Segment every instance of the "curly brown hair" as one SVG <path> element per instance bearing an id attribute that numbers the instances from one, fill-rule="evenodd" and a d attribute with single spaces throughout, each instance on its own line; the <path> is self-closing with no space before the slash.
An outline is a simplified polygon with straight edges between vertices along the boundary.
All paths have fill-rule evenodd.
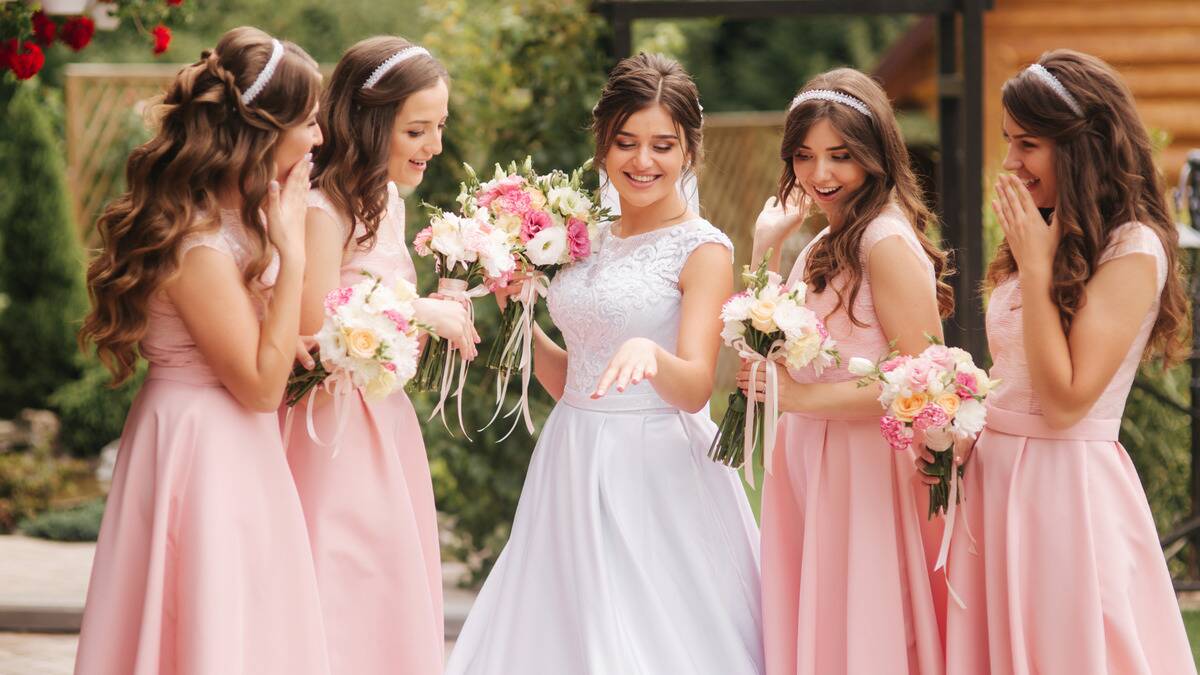
<path id="1" fill-rule="evenodd" d="M 1154 161 L 1151 140 L 1137 113 L 1133 96 L 1119 74 L 1108 64 L 1095 56 L 1069 50 L 1055 50 L 1044 53 L 1037 62 L 1053 74 L 1083 109 L 1079 116 L 1053 90 L 1027 69 L 1005 82 L 1001 93 L 1004 110 L 1025 132 L 1055 141 L 1054 166 L 1058 189 L 1054 213 L 1062 229 L 1062 238 L 1055 256 L 1051 291 L 1058 308 L 1064 329 L 1068 332 L 1073 318 L 1086 303 L 1086 284 L 1095 273 L 1115 228 L 1135 220 L 1149 226 L 1160 239 L 1167 258 L 1168 275 L 1162 292 L 1159 312 L 1148 343 L 1147 355 L 1160 355 L 1167 366 L 1185 358 L 1188 308 L 1178 268 L 1176 250 L 1178 238 Z M 1018 268 L 1006 241 L 1001 244 L 987 272 L 987 286 L 992 287 L 1015 274 Z"/>
<path id="2" fill-rule="evenodd" d="M 909 154 L 886 94 L 872 78 L 854 69 L 840 68 L 815 76 L 800 91 L 823 89 L 847 94 L 862 101 L 872 113 L 869 117 L 842 103 L 813 98 L 794 106 L 787 114 L 780 155 L 783 164 L 777 195 L 781 204 L 786 204 L 791 191 L 799 189 L 792 161 L 812 126 L 821 120 L 828 120 L 844 140 L 850 157 L 863 168 L 867 175 L 864 184 L 848 198 L 840 223 L 814 244 L 807 257 L 804 280 L 819 292 L 832 285 L 839 301 L 838 306 L 845 308 L 851 321 L 860 328 L 866 325 L 854 317 L 853 306 L 862 286 L 863 265 L 859 258 L 860 243 L 867 227 L 889 204 L 897 204 L 910 223 L 924 251 L 934 266 L 938 309 L 943 318 L 950 315 L 954 307 L 954 292 L 944 279 L 951 271 L 947 253 L 939 249 L 928 236 L 928 231 L 936 226 L 937 220 L 923 200 L 922 192 L 910 165 Z M 832 284 L 833 280 L 843 275 L 845 283 Z"/>
<path id="3" fill-rule="evenodd" d="M 354 241 L 355 227 L 351 226 L 346 234 L 345 246 L 349 247 L 352 241 L 365 250 L 372 247 L 387 207 L 388 157 L 396 116 L 410 96 L 433 86 L 440 80 L 449 84 L 449 76 L 443 65 L 431 56 L 423 54 L 404 60 L 390 69 L 369 89 L 362 86 L 379 66 L 398 52 L 415 45 L 402 37 L 378 36 L 360 41 L 348 49 L 337 64 L 331 78 L 331 84 L 322 97 L 319 120 L 325 141 L 315 153 L 313 174 L 314 186 L 321 190 L 348 223 L 361 225 L 363 232 Z"/>
<path id="4" fill-rule="evenodd" d="M 131 376 L 148 322 L 148 304 L 152 296 L 179 271 L 181 245 L 187 237 L 217 227 L 218 191 L 227 186 L 236 186 L 242 196 L 241 216 L 251 247 L 251 261 L 242 274 L 247 287 L 266 270 L 272 256 L 262 214 L 271 180 L 275 178 L 274 149 L 282 131 L 303 122 L 311 114 L 319 96 L 321 78 L 316 62 L 297 45 L 283 41 L 284 52 L 267 86 L 246 106 L 240 97 L 266 65 L 273 51 L 272 36 L 252 27 L 238 27 L 225 33 L 213 51 L 204 51 L 198 61 L 180 70 L 156 110 L 157 129 L 153 138 L 130 153 L 126 168 L 127 192 L 110 203 L 96 224 L 102 247 L 90 263 L 87 276 L 91 307 L 80 332 L 81 347 L 94 342 L 99 358 L 112 373 L 114 385 Z"/>

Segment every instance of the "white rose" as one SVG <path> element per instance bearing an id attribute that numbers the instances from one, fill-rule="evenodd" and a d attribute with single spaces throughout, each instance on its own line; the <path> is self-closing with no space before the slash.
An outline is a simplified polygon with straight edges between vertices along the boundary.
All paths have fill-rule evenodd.
<path id="1" fill-rule="evenodd" d="M 986 407 L 978 401 L 973 399 L 969 399 L 962 402 L 955 416 L 953 423 L 955 431 L 964 436 L 973 437 L 981 431 L 986 421 Z"/>
<path id="2" fill-rule="evenodd" d="M 788 340 L 785 344 L 785 359 L 789 367 L 796 369 L 802 368 L 810 364 L 819 353 L 822 339 L 815 333 L 805 333 L 802 337 Z"/>
<path id="3" fill-rule="evenodd" d="M 925 444 L 930 450 L 939 451 L 948 449 L 953 445 L 955 437 L 947 427 L 938 427 L 925 429 Z"/>
<path id="4" fill-rule="evenodd" d="M 865 376 L 872 375 L 875 371 L 876 367 L 874 362 L 862 357 L 852 357 L 848 364 L 848 369 L 850 373 L 859 376 Z"/>
<path id="5" fill-rule="evenodd" d="M 547 266 L 559 264 L 567 254 L 568 248 L 567 235 L 564 228 L 551 227 L 542 230 L 526 243 L 526 254 L 530 262 L 538 266 Z"/>
<path id="6" fill-rule="evenodd" d="M 364 394 L 367 399 L 376 400 L 384 398 L 391 394 L 395 389 L 397 381 L 397 376 L 391 371 L 384 369 L 380 369 L 379 373 L 370 381 L 366 384 Z"/>
<path id="7" fill-rule="evenodd" d="M 789 336 L 793 336 L 806 332 L 814 332 L 816 318 L 813 313 L 785 296 L 781 298 L 775 308 L 773 315 L 774 323 Z"/>

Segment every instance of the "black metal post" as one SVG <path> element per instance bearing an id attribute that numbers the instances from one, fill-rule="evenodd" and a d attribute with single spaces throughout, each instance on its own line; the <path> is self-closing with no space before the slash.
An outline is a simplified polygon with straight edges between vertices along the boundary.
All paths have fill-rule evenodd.
<path id="1" fill-rule="evenodd" d="M 1191 269 L 1192 350 L 1189 360 L 1191 373 L 1190 386 L 1191 436 L 1190 469 L 1191 505 L 1193 514 L 1200 514 L 1200 310 L 1200 249 L 1192 249 Z M 1185 188 L 1186 202 L 1192 227 L 1200 230 L 1200 150 L 1192 150 L 1188 156 L 1188 179 Z M 1193 578 L 1200 570 L 1200 530 L 1191 536 L 1192 552 L 1189 565 Z"/>

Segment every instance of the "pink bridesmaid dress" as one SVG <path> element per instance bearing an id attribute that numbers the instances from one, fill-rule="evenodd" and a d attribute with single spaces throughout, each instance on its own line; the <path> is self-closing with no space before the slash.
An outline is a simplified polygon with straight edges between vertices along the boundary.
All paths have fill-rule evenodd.
<path id="1" fill-rule="evenodd" d="M 1181 616 L 1147 500 L 1133 465 L 1117 439 L 1124 406 L 1158 312 L 1156 300 L 1121 366 L 1085 419 L 1067 429 L 1053 429 L 1043 420 L 1041 403 L 1031 384 L 1024 347 L 1020 287 L 1015 277 L 994 288 L 985 320 L 994 364 L 991 374 L 1003 381 L 989 403 L 987 422 L 967 466 L 965 480 L 966 508 L 962 508 L 949 559 L 949 574 L 966 607 L 948 606 L 947 672 L 956 675 L 1062 673 L 1127 675 L 1196 673 Z M 1166 283 L 1166 260 L 1160 240 L 1148 226 L 1130 222 L 1115 230 L 1100 263 L 1130 254 L 1150 255 L 1156 260 L 1159 290 Z M 977 543 L 961 535 L 964 514 Z"/>
<path id="2" fill-rule="evenodd" d="M 160 291 L 151 298 L 147 331 L 139 348 L 150 364 L 148 376 L 128 414 L 101 529 L 87 597 L 75 668 L 76 675 L 324 675 L 329 673 L 316 579 L 299 499 L 289 473 L 274 414 L 248 411 L 224 388 L 207 363 L 166 294 Z M 244 230 L 235 211 L 222 211 L 219 231 L 188 239 L 182 251 L 201 245 L 231 256 L 241 266 L 246 263 Z M 273 283 L 275 264 L 262 276 L 266 284 Z"/>
<path id="3" fill-rule="evenodd" d="M 764 637 L 768 675 L 935 675 L 942 672 L 943 655 L 923 534 L 926 524 L 927 492 L 919 487 L 911 454 L 891 451 L 878 430 L 880 414 L 861 416 L 783 414 L 770 474 L 765 477 L 761 510 Z M 835 289 L 807 293 L 807 305 L 823 318 L 837 344 L 843 364 L 816 377 L 811 369 L 790 372 L 797 382 L 838 382 L 856 379 L 845 367 L 852 356 L 875 360 L 888 351 L 888 340 L 877 323 L 866 261 L 873 246 L 888 237 L 901 237 L 925 265 L 931 283 L 935 273 L 910 224 L 897 207 L 890 206 L 866 227 L 859 249 L 864 275 L 853 313 L 866 327 L 853 325 L 844 308 L 839 309 Z M 807 256 L 815 242 L 829 234 L 827 228 L 802 252 L 791 273 L 788 283 L 802 283 Z"/>
<path id="4" fill-rule="evenodd" d="M 392 673 L 423 675 L 442 672 L 444 644 L 441 563 L 432 481 L 419 421 L 407 395 L 402 390 L 383 400 L 367 403 L 356 391 L 342 408 L 343 430 L 334 456 L 333 437 L 339 424 L 332 403 L 319 404 L 314 410 L 314 427 L 323 446 L 307 435 L 304 403 L 296 406 L 286 454 L 302 502 L 313 553 L 324 614 L 332 672 L 336 675 L 366 675 Z M 341 284 L 349 286 L 362 280 L 363 269 L 391 284 L 402 278 L 416 283 L 415 270 L 404 240 L 404 205 L 394 185 L 389 182 L 388 209 L 380 225 L 375 245 L 368 251 L 354 250 L 342 257 Z M 315 189 L 309 193 L 309 207 L 322 210 L 345 229 L 346 223 L 323 193 Z"/>

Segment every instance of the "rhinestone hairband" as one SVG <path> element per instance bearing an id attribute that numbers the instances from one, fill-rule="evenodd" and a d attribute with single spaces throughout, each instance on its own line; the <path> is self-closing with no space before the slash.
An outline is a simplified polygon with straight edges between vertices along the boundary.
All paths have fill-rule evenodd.
<path id="1" fill-rule="evenodd" d="M 1084 113 L 1082 108 L 1075 98 L 1071 95 L 1062 83 L 1047 69 L 1039 63 L 1032 63 L 1026 70 L 1034 75 L 1053 90 L 1068 106 L 1077 116 L 1083 117 Z"/>
<path id="2" fill-rule="evenodd" d="M 362 86 L 364 90 L 372 88 L 383 76 L 398 64 L 410 58 L 421 55 L 429 56 L 429 52 L 425 48 L 417 46 L 410 46 L 394 54 L 378 66 L 372 73 Z"/>
<path id="3" fill-rule="evenodd" d="M 243 105 L 249 105 L 263 90 L 269 82 L 273 75 L 283 55 L 284 49 L 280 41 L 276 39 L 272 39 L 272 51 L 271 55 L 262 71 L 258 75 L 252 84 L 240 95 L 240 99 Z"/>
<path id="4" fill-rule="evenodd" d="M 857 98 L 841 92 L 827 89 L 816 89 L 802 92 L 793 99 L 789 107 L 789 111 L 805 101 L 814 100 L 823 100 L 840 103 L 856 110 L 868 118 L 872 117 L 870 110 L 864 102 Z"/>

